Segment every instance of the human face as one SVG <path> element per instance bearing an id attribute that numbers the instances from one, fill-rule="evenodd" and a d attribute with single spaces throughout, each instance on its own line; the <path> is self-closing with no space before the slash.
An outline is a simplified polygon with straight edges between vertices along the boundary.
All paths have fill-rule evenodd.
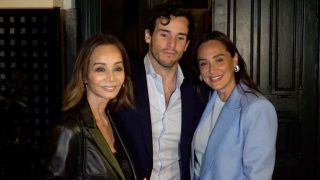
<path id="1" fill-rule="evenodd" d="M 92 98 L 96 100 L 100 100 L 104 101 L 105 100 L 109 101 L 111 99 L 115 98 L 119 92 L 121 88 L 125 78 L 125 74 L 122 56 L 120 50 L 116 46 L 112 45 L 101 45 L 96 47 L 90 57 L 89 67 L 88 72 L 88 76 L 86 81 L 87 85 L 87 92 L 88 98 Z"/>
<path id="2" fill-rule="evenodd" d="M 222 95 L 222 100 L 226 100 L 229 96 L 236 85 L 234 73 L 234 67 L 238 62 L 237 53 L 233 58 L 231 55 L 226 49 L 224 45 L 220 42 L 216 40 L 210 40 L 200 45 L 197 51 L 197 57 L 201 75 L 206 84 L 219 93 L 220 99 Z"/>
<path id="3" fill-rule="evenodd" d="M 170 24 L 164 25 L 160 22 L 166 22 L 168 19 L 162 17 L 157 19 L 156 22 L 155 29 L 151 35 L 149 30 L 145 30 L 145 40 L 149 45 L 149 51 L 151 63 L 155 66 L 162 68 L 170 68 L 176 65 L 181 58 L 184 52 L 187 48 L 189 43 L 187 36 L 189 30 L 188 27 L 189 21 L 184 17 L 180 17 L 170 16 Z"/>

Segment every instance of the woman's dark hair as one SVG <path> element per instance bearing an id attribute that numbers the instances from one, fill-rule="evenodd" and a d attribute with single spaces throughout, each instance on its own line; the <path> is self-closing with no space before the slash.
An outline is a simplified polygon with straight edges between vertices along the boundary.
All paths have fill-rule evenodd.
<path id="1" fill-rule="evenodd" d="M 194 24 L 194 20 L 190 10 L 184 7 L 182 3 L 178 1 L 168 1 L 165 3 L 163 3 L 155 6 L 151 9 L 147 15 L 146 24 L 145 30 L 146 29 L 150 30 L 150 34 L 152 34 L 154 30 L 156 23 L 157 19 L 162 17 L 167 19 L 167 21 L 162 21 L 160 22 L 164 24 L 162 25 L 166 25 L 170 23 L 171 16 L 180 17 L 185 17 L 188 21 L 188 27 L 189 31 L 187 37 L 189 41 L 193 35 L 195 26 Z"/>
<path id="2" fill-rule="evenodd" d="M 89 67 L 90 57 L 95 49 L 99 46 L 104 45 L 112 45 L 118 48 L 121 54 L 123 61 L 125 76 L 124 84 L 117 96 L 111 100 L 108 106 L 113 110 L 117 110 L 123 108 L 133 108 L 133 89 L 132 82 L 130 76 L 130 68 L 129 59 L 125 48 L 121 41 L 112 35 L 100 33 L 92 36 L 83 43 L 76 58 L 74 65 L 73 72 L 71 79 L 68 85 L 64 94 L 63 101 L 63 106 L 62 110 L 65 111 L 74 107 L 78 105 L 80 101 L 85 95 L 84 87 L 84 83 L 88 76 L 88 71 Z"/>
<path id="3" fill-rule="evenodd" d="M 238 50 L 231 40 L 223 33 L 218 31 L 212 31 L 212 32 L 201 35 L 194 44 L 193 49 L 192 55 L 193 67 L 197 67 L 193 70 L 195 70 L 198 76 L 199 76 L 200 72 L 199 71 L 199 65 L 197 59 L 197 51 L 200 46 L 204 43 L 211 40 L 215 40 L 220 42 L 224 45 L 226 49 L 231 55 L 233 58 L 237 53 L 238 57 L 238 64 L 240 68 L 239 72 L 235 72 L 235 78 L 237 85 L 240 81 L 242 82 L 250 88 L 255 91 L 260 92 L 257 86 L 253 81 L 248 74 L 245 61 L 243 59 Z"/>

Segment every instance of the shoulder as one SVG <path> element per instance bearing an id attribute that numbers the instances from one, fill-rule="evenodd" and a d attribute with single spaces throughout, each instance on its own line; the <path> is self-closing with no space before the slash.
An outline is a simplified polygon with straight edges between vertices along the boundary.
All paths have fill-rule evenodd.
<path id="1" fill-rule="evenodd" d="M 82 125 L 81 121 L 83 120 L 82 116 L 80 112 L 77 108 L 73 109 L 72 109 L 63 113 L 57 125 L 54 127 L 54 131 L 57 133 L 66 133 L 79 134 Z"/>
<path id="2" fill-rule="evenodd" d="M 261 94 L 257 92 L 254 92 L 250 90 L 247 90 L 242 92 L 241 101 L 240 99 L 241 109 L 241 116 L 245 123 L 245 124 L 249 123 L 250 124 L 268 124 L 274 126 L 276 126 L 277 122 L 277 118 L 276 111 L 272 103 Z"/>
<path id="3" fill-rule="evenodd" d="M 259 107 L 273 107 L 272 103 L 267 99 L 260 93 L 253 90 L 249 88 L 245 85 L 241 83 L 236 86 L 238 92 L 241 96 L 240 103 L 242 108 L 251 108 L 256 109 Z"/>
<path id="4" fill-rule="evenodd" d="M 142 60 L 137 60 L 139 61 L 131 61 L 130 63 L 130 67 L 132 72 L 141 72 L 141 71 L 145 72 L 144 63 Z"/>
<path id="5" fill-rule="evenodd" d="M 241 98 L 241 104 L 240 121 L 242 125 L 244 134 L 249 137 L 261 139 L 263 137 L 268 137 L 264 140 L 265 142 L 271 140 L 275 137 L 277 132 L 278 120 L 277 116 L 276 111 L 272 103 L 260 94 L 254 94 L 246 92 Z"/>
<path id="6" fill-rule="evenodd" d="M 247 119 L 249 123 L 252 120 L 248 120 L 251 119 L 254 121 L 259 120 L 260 122 L 264 120 L 264 119 L 268 121 L 277 121 L 277 118 L 276 111 L 272 103 L 260 93 L 254 91 L 250 89 L 245 86 L 238 85 L 237 88 L 241 95 L 240 102 L 241 109 L 241 114 L 242 118 Z"/>
<path id="7" fill-rule="evenodd" d="M 191 81 L 193 81 L 196 75 L 195 73 L 190 66 L 183 61 L 180 61 L 179 63 L 179 67 L 180 67 L 184 77 L 186 78 L 184 79 L 187 79 Z"/>
<path id="8" fill-rule="evenodd" d="M 130 76 L 134 83 L 140 82 L 139 81 L 144 79 L 146 82 L 146 72 L 143 61 L 132 61 L 131 63 L 130 61 L 130 66 L 131 74 Z"/>
<path id="9" fill-rule="evenodd" d="M 259 111 L 263 111 L 270 110 L 275 111 L 273 104 L 261 94 L 257 92 L 251 92 L 253 91 L 249 92 L 244 92 L 242 97 L 241 98 L 241 104 L 242 108 L 255 110 Z"/>
<path id="10" fill-rule="evenodd" d="M 79 150 L 79 144 L 81 144 L 82 134 L 83 128 L 81 128 L 81 125 L 77 119 L 80 115 L 80 113 L 72 110 L 64 113 L 63 114 L 59 122 L 53 128 L 50 133 L 49 139 L 46 150 L 47 151 L 48 161 L 52 161 L 50 159 L 51 157 L 60 159 L 60 163 L 65 163 L 67 158 L 67 156 L 71 155 L 72 157 L 76 155 L 78 150 Z M 64 153 L 59 153 L 61 152 L 71 152 L 66 154 Z"/>

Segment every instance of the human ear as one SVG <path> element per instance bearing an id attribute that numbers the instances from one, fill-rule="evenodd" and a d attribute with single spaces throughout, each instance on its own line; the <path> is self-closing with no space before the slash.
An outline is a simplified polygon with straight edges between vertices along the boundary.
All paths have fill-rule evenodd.
<path id="1" fill-rule="evenodd" d="M 233 63 L 234 67 L 236 65 L 238 65 L 238 53 L 235 53 L 234 57 L 233 58 Z"/>
<path id="2" fill-rule="evenodd" d="M 149 44 L 150 42 L 151 44 L 151 35 L 149 30 L 147 29 L 145 29 L 145 42 Z"/>
<path id="3" fill-rule="evenodd" d="M 186 51 L 188 47 L 190 40 L 187 40 L 187 41 L 184 51 Z"/>

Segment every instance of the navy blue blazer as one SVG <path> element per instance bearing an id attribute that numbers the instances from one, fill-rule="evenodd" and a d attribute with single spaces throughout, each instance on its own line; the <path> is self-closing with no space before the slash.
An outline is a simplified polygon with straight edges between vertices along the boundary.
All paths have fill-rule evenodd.
<path id="1" fill-rule="evenodd" d="M 116 123 L 124 136 L 125 142 L 133 159 L 137 173 L 137 178 L 141 179 L 145 177 L 150 178 L 153 166 L 152 133 L 151 120 L 149 104 L 149 100 L 146 75 L 145 69 L 143 61 L 131 62 L 131 77 L 133 82 L 135 103 L 136 107 L 132 110 L 124 110 L 116 114 L 118 122 Z M 191 151 L 191 144 L 194 131 L 198 123 L 202 113 L 205 107 L 206 101 L 201 100 L 196 92 L 191 74 L 189 74 L 182 68 L 184 79 L 180 88 L 181 92 L 182 114 L 182 118 L 181 135 L 179 148 L 180 152 L 180 167 L 181 179 L 186 180 L 190 179 L 190 174 L 189 167 Z"/>

